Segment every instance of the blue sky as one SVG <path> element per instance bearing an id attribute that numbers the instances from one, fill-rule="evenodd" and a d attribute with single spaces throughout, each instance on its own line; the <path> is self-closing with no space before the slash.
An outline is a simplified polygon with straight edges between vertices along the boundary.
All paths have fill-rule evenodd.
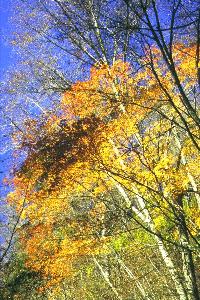
<path id="1" fill-rule="evenodd" d="M 12 6 L 13 0 L 0 0 L 0 82 L 4 80 L 5 75 L 8 70 L 9 66 L 10 68 L 15 61 L 15 56 L 11 46 L 6 41 L 6 36 L 10 35 L 13 29 L 11 23 L 9 19 L 12 15 Z M 10 160 L 11 152 L 9 151 L 5 153 L 2 150 L 7 142 L 7 139 L 5 133 L 6 130 L 3 118 L 0 121 L 0 145 L 1 143 L 0 152 L 0 198 L 6 195 L 7 189 L 6 187 L 2 185 L 2 181 L 5 176 L 9 170 L 10 166 Z"/>
<path id="2" fill-rule="evenodd" d="M 0 80 L 3 80 L 5 72 L 7 71 L 9 66 L 11 66 L 14 61 L 15 61 L 14 54 L 11 47 L 6 41 L 5 37 L 10 35 L 13 29 L 10 21 L 9 20 L 12 14 L 12 5 L 13 1 L 11 0 L 0 0 Z"/>

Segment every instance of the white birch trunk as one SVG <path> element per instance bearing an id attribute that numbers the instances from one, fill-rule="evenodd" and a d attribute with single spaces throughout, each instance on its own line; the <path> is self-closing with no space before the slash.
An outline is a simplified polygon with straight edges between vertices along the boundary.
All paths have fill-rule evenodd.
<path id="1" fill-rule="evenodd" d="M 116 299 L 123 300 L 123 298 L 121 297 L 116 289 L 111 282 L 107 273 L 107 272 L 104 271 L 102 267 L 99 263 L 97 259 L 96 260 L 95 256 L 93 256 L 93 260 L 96 266 L 97 266 L 100 271 L 102 276 L 107 283 L 110 287 L 116 296 L 118 298 Z"/>
<path id="2" fill-rule="evenodd" d="M 170 257 L 166 249 L 162 240 L 163 239 L 158 236 L 157 236 L 155 228 L 153 222 L 149 213 L 145 205 L 144 201 L 140 196 L 136 196 L 136 200 L 138 204 L 142 210 L 142 212 L 136 207 L 133 204 L 131 207 L 132 211 L 139 217 L 141 221 L 145 223 L 145 224 L 150 230 L 154 235 L 154 238 L 157 243 L 159 251 L 166 266 L 170 274 L 173 281 L 178 294 L 180 298 L 178 299 L 183 300 L 188 300 L 184 289 L 173 262 Z M 125 191 L 122 191 L 124 192 L 120 194 L 124 197 L 124 198 L 126 202 L 127 197 L 128 197 Z M 117 186 L 119 192 L 123 189 L 121 186 L 120 190 Z M 127 203 L 129 206 L 130 201 Z M 126 197 L 123 196 L 126 194 Z"/>
<path id="3" fill-rule="evenodd" d="M 135 284 L 137 287 L 141 295 L 144 300 L 151 300 L 151 298 L 149 298 L 140 282 L 137 279 L 137 278 L 132 272 L 124 263 L 121 259 L 117 257 L 117 260 L 119 263 L 123 268 L 126 272 L 130 278 L 134 280 Z"/>
<path id="4" fill-rule="evenodd" d="M 137 204 L 140 209 L 139 209 L 134 205 L 131 206 L 132 211 L 139 217 L 141 221 L 145 223 L 145 224 L 150 230 L 154 235 L 154 237 L 163 260 L 170 274 L 176 288 L 180 300 L 188 300 L 184 289 L 173 262 L 170 257 L 165 247 L 161 237 L 159 237 L 156 233 L 155 227 L 145 203 L 142 197 L 140 197 L 136 187 L 135 188 L 132 184 L 132 189 L 135 194 L 137 192 L 135 196 L 135 200 Z M 130 203 L 132 203 L 127 194 L 123 188 L 119 183 L 115 183 L 115 185 L 118 190 L 123 197 L 126 202 L 127 206 L 130 207 Z M 114 151 L 118 158 L 120 155 L 118 150 L 115 146 L 113 142 L 114 141 L 111 141 L 113 148 Z M 121 159 L 121 166 L 124 171 L 126 168 L 123 161 Z"/>
<path id="5" fill-rule="evenodd" d="M 142 197 L 138 196 L 140 194 L 137 194 L 135 198 L 136 201 L 141 210 L 139 210 L 136 206 L 132 205 L 131 207 L 132 209 L 141 220 L 141 221 L 145 223 L 146 225 L 154 235 L 155 240 L 157 243 L 159 251 L 173 281 L 178 295 L 179 295 L 179 300 L 188 300 L 188 298 L 185 292 L 185 290 L 181 281 L 178 275 L 175 267 L 173 262 L 170 257 L 165 247 L 161 237 L 159 237 L 156 233 L 156 232 L 153 221 L 151 218 L 150 214 Z M 110 141 L 113 147 L 114 152 L 117 156 L 119 159 L 120 155 L 120 154 L 113 141 L 110 138 Z M 113 81 L 112 87 L 116 98 L 119 102 L 119 96 L 116 88 L 114 82 Z M 122 113 L 126 113 L 126 109 L 122 103 L 120 106 Z M 121 166 L 124 171 L 126 167 L 124 163 L 122 159 L 121 162 Z M 125 191 L 120 194 L 124 197 L 124 198 L 126 202 L 127 201 L 127 197 L 123 195 L 127 193 Z M 135 194 L 135 188 L 133 184 L 132 185 L 133 191 Z M 127 204 L 128 205 L 129 205 L 131 201 L 129 200 Z M 138 136 L 136 133 L 136 137 L 138 140 Z M 119 187 L 116 186 L 119 191 L 120 191 Z M 137 211 L 139 211 L 139 214 L 137 214 Z"/>

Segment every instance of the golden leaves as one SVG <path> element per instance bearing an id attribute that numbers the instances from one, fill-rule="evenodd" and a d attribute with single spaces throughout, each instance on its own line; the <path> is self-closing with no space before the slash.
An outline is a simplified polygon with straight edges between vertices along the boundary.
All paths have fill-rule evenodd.
<path id="1" fill-rule="evenodd" d="M 171 105 L 166 95 L 148 68 L 140 71 L 132 78 L 129 64 L 121 61 L 116 61 L 113 66 L 104 65 L 94 66 L 91 70 L 90 78 L 84 82 L 77 82 L 64 95 L 62 101 L 62 117 L 52 115 L 46 120 L 38 124 L 27 124 L 29 129 L 21 147 L 29 147 L 29 154 L 23 166 L 14 179 L 15 191 L 9 195 L 9 202 L 15 204 L 19 211 L 25 196 L 26 206 L 22 217 L 29 220 L 30 224 L 21 229 L 21 240 L 27 255 L 27 266 L 41 272 L 47 277 L 52 279 L 49 284 L 53 284 L 66 277 L 72 275 L 74 262 L 81 257 L 108 252 L 109 236 L 97 239 L 94 233 L 105 228 L 105 222 L 109 200 L 109 192 L 115 191 L 116 202 L 121 195 L 117 194 L 117 186 L 123 188 L 134 200 L 137 195 L 146 201 L 157 230 L 163 230 L 168 221 L 174 218 L 173 209 L 177 209 L 177 196 L 182 195 L 187 195 L 188 191 L 200 175 L 198 165 L 199 156 L 187 134 L 172 121 L 177 118 L 177 113 Z M 162 60 L 159 50 L 155 48 L 153 52 L 155 59 L 155 68 L 163 86 L 167 89 L 178 109 L 184 109 L 169 73 L 162 65 Z M 175 54 L 177 61 L 177 70 L 181 72 L 181 82 L 185 84 L 186 89 L 195 82 L 187 80 L 192 75 L 195 66 L 191 59 L 194 49 L 187 48 L 189 55 L 182 54 L 178 45 Z M 185 118 L 193 133 L 197 134 L 196 128 L 185 112 Z M 185 212 L 189 218 L 194 214 L 190 208 Z M 199 226 L 199 218 L 195 216 L 193 223 Z M 72 204 L 76 202 L 80 202 L 77 208 Z M 123 207 L 127 206 L 124 200 Z"/>

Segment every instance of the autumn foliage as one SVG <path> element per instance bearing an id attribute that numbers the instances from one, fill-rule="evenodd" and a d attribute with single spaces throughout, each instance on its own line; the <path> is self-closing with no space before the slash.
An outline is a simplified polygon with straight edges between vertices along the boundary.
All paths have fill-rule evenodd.
<path id="1" fill-rule="evenodd" d="M 27 258 L 27 266 L 48 278 L 48 286 L 55 286 L 64 279 L 76 274 L 76 265 L 79 260 L 110 253 L 113 242 L 121 233 L 125 232 L 124 221 L 130 229 L 135 224 L 146 230 L 150 236 L 156 236 L 169 246 L 174 247 L 179 251 L 181 247 L 181 237 L 184 233 L 186 238 L 185 247 L 189 249 L 196 249 L 200 223 L 199 213 L 200 201 L 198 181 L 200 177 L 198 127 L 194 119 L 174 82 L 174 78 L 169 69 L 165 67 L 160 50 L 155 47 L 146 51 L 146 55 L 143 59 L 143 68 L 137 72 L 129 64 L 119 60 L 115 61 L 112 66 L 100 63 L 92 67 L 89 79 L 73 84 L 69 90 L 64 93 L 60 105 L 61 115 L 42 116 L 40 121 L 32 121 L 26 124 L 26 133 L 19 136 L 21 150 L 26 150 L 27 156 L 20 169 L 16 172 L 13 182 L 15 189 L 8 197 L 8 201 L 20 212 L 23 206 L 22 224 L 19 230 L 20 242 Z M 184 46 L 178 43 L 174 48 L 173 53 L 180 85 L 189 96 L 196 83 L 195 45 Z M 111 195 L 118 207 L 117 213 L 112 211 Z M 133 245 L 127 241 L 127 252 L 131 251 Z"/>

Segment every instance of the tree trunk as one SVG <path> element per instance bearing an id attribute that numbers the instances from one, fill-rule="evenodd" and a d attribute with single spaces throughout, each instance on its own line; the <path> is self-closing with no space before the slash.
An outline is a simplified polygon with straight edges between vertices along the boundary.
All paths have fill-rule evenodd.
<path id="1" fill-rule="evenodd" d="M 114 293 L 116 295 L 117 299 L 122 300 L 124 299 L 119 295 L 119 294 L 116 289 L 111 282 L 107 273 L 107 272 L 104 271 L 102 267 L 99 263 L 97 259 L 96 260 L 95 256 L 93 256 L 93 260 L 96 266 L 97 266 L 100 271 L 102 276 L 107 283 L 110 287 Z"/>
<path id="2" fill-rule="evenodd" d="M 194 264 L 192 251 L 190 248 L 190 242 L 187 227 L 183 209 L 183 195 L 179 195 L 177 201 L 180 209 L 179 212 L 180 224 L 179 228 L 180 238 L 181 245 L 183 246 L 181 250 L 182 260 L 183 276 L 184 274 L 185 283 L 187 292 L 188 300 L 200 300 L 200 298 L 197 283 Z"/>
<path id="3" fill-rule="evenodd" d="M 144 201 L 141 196 L 136 196 L 136 201 L 138 205 L 139 209 L 134 205 L 131 206 L 132 211 L 136 214 L 136 215 L 147 227 L 152 233 L 156 242 L 158 246 L 159 251 L 164 262 L 173 281 L 178 295 L 180 300 L 189 300 L 186 294 L 186 292 L 180 279 L 177 273 L 177 271 L 172 260 L 169 255 L 165 247 L 161 237 L 158 236 L 155 229 L 154 224 L 144 202 Z M 130 203 L 132 202 L 123 188 L 119 183 L 116 183 L 116 187 L 125 200 L 128 207 L 130 207 Z"/>
<path id="4" fill-rule="evenodd" d="M 136 277 L 132 272 L 124 263 L 118 256 L 117 259 L 118 262 L 123 268 L 126 272 L 130 278 L 134 280 L 135 284 L 137 287 L 141 295 L 143 300 L 151 300 L 151 298 L 149 298 L 149 297 L 146 293 L 142 285 L 137 279 Z"/>

